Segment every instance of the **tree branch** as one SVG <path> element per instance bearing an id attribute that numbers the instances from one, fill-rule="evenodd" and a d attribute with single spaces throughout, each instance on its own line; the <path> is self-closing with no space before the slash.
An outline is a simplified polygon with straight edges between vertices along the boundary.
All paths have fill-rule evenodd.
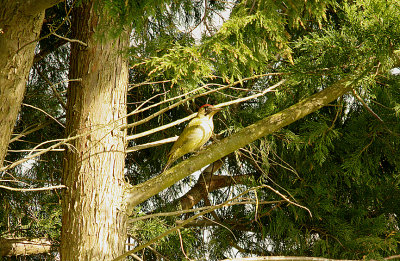
<path id="1" fill-rule="evenodd" d="M 211 163 L 254 141 L 274 132 L 288 125 L 325 106 L 351 90 L 350 85 L 354 83 L 350 78 L 341 80 L 336 83 L 317 93 L 280 112 L 259 121 L 220 141 L 211 145 L 205 150 L 187 160 L 180 163 L 157 176 L 138 185 L 127 188 L 127 199 L 128 209 L 132 209 L 137 205 L 167 188 L 194 172 Z"/>
<path id="2" fill-rule="evenodd" d="M 47 253 L 51 252 L 52 243 L 48 240 L 44 238 L 33 239 L 19 238 L 14 239 L 6 238 L 0 238 L 0 257 L 3 256 L 29 255 Z"/>
<path id="3" fill-rule="evenodd" d="M 34 15 L 39 13 L 61 2 L 66 1 L 64 0 L 27 0 L 24 4 L 23 8 L 22 9 L 23 12 L 30 15 Z"/>
<path id="4" fill-rule="evenodd" d="M 355 260 L 341 259 L 334 259 L 315 257 L 311 257 L 291 256 L 261 256 L 259 257 L 238 258 L 219 260 L 222 261 L 361 261 L 365 259 L 358 260 L 360 259 Z M 390 256 L 383 259 L 384 260 L 391 260 L 395 259 L 400 258 L 400 255 L 396 255 L 394 256 Z M 371 261 L 376 261 L 372 259 L 371 259 Z"/>
<path id="5" fill-rule="evenodd" d="M 178 138 L 178 136 L 173 136 L 175 137 L 172 137 L 160 140 L 157 141 L 144 144 L 137 145 L 132 147 L 128 147 L 126 150 L 126 153 L 134 152 L 140 150 L 149 148 L 162 145 L 168 143 L 175 142 Z"/>
<path id="6" fill-rule="evenodd" d="M 194 113 L 186 117 L 162 126 L 140 133 L 132 135 L 127 137 L 127 141 L 128 140 L 136 139 L 171 127 L 191 119 L 195 117 L 197 113 Z M 274 85 L 257 94 L 246 97 L 241 98 L 227 102 L 216 105 L 217 108 L 226 106 L 242 102 L 262 96 L 276 88 L 281 85 L 286 81 L 282 80 Z M 208 93 L 227 88 L 227 87 L 235 85 L 239 83 L 234 82 L 236 83 L 229 85 L 201 94 L 183 100 L 183 101 L 190 100 Z M 132 127 L 137 125 L 141 122 L 150 118 L 154 116 L 154 114 L 138 122 L 127 125 L 122 128 L 128 127 Z M 177 106 L 183 102 L 181 101 L 162 110 L 164 112 L 172 108 Z M 148 108 L 142 109 L 144 110 Z"/>
<path id="7" fill-rule="evenodd" d="M 0 185 L 0 188 L 7 189 L 7 190 L 23 192 L 32 191 L 40 191 L 56 189 L 66 188 L 66 186 L 64 185 L 48 186 L 50 187 L 35 188 L 27 189 L 21 188 L 7 187 L 9 186 Z"/>

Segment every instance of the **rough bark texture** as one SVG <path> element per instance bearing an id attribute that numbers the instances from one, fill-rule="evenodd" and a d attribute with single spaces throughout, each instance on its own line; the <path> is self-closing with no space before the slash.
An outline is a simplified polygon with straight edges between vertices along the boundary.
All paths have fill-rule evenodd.
<path id="1" fill-rule="evenodd" d="M 94 34 L 98 29 L 99 20 L 105 19 L 106 15 L 98 14 L 101 10 L 94 8 L 93 1 L 85 1 L 74 10 L 72 18 L 72 28 L 74 32 L 74 38 L 87 43 L 88 48 L 73 42 L 71 49 L 70 78 L 81 78 L 82 82 L 71 82 L 68 91 L 67 118 L 67 136 L 82 135 L 70 144 L 64 164 L 64 183 L 68 188 L 63 199 L 63 204 L 61 252 L 61 259 L 70 261 L 77 260 L 111 260 L 123 252 L 126 235 L 126 216 L 121 204 L 124 189 L 125 133 L 119 126 L 125 124 L 128 69 L 126 61 L 119 53 L 128 43 L 128 37 L 124 35 L 117 39 L 100 41 Z"/>
<path id="2" fill-rule="evenodd" d="M 38 38 L 44 17 L 44 9 L 40 13 L 29 15 L 23 12 L 21 3 L 14 1 L 0 1 L 0 16 L 0 109 L 0 167 L 2 167 L 7 150 L 12 131 L 16 121 L 18 113 L 20 109 L 25 90 L 26 80 L 27 80 L 34 56 L 34 49 L 36 45 L 35 39 Z"/>
<path id="3" fill-rule="evenodd" d="M 254 141 L 262 137 L 272 133 L 298 120 L 328 104 L 348 92 L 351 88 L 349 85 L 349 79 L 344 79 L 302 101 L 280 112 L 261 120 L 222 140 L 215 144 L 208 146 L 210 147 L 189 159 L 178 164 L 157 176 L 138 185 L 129 188 L 127 194 L 127 199 L 128 209 L 132 209 L 137 205 L 154 195 L 174 184 L 192 173 L 213 162 Z"/>
<path id="4" fill-rule="evenodd" d="M 62 0 L 15 1 L 0 0 L 0 97 L 0 169 L 3 165 L 3 162 L 6 155 L 9 142 L 24 95 L 26 83 L 33 60 L 35 47 L 39 36 L 46 9 L 62 1 Z"/>
<path id="5" fill-rule="evenodd" d="M 19 238 L 12 239 L 4 238 L 0 238 L 0 256 L 11 256 L 26 255 L 30 255 L 48 253 L 51 251 L 52 245 L 50 241 L 44 238 L 33 239 Z"/>

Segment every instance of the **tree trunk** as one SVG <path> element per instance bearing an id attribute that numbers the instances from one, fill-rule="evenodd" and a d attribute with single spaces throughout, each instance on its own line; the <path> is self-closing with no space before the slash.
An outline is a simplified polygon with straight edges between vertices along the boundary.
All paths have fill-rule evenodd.
<path id="1" fill-rule="evenodd" d="M 0 14 L 0 112 L 0 169 L 3 165 L 3 162 L 7 152 L 8 145 L 24 95 L 26 83 L 33 60 L 35 47 L 40 34 L 46 8 L 49 8 L 62 0 L 43 0 L 22 2 L 18 1 L 10 1 L 4 0 L 0 2 L 1 9 Z"/>
<path id="2" fill-rule="evenodd" d="M 63 200 L 62 232 L 61 245 L 61 259 L 70 261 L 77 260 L 111 260 L 123 252 L 126 238 L 126 219 L 125 212 L 122 207 L 124 186 L 124 171 L 126 134 L 119 126 L 126 123 L 126 96 L 128 81 L 128 69 L 126 61 L 119 52 L 128 45 L 127 33 L 114 40 L 107 39 L 102 41 L 93 33 L 99 30 L 99 21 L 106 19 L 106 15 L 100 15 L 100 9 L 94 7 L 94 1 L 85 1 L 73 10 L 72 19 L 72 28 L 75 38 L 87 43 L 88 48 L 76 43 L 71 44 L 70 78 L 81 78 L 81 82 L 71 82 L 68 89 L 67 120 L 67 136 L 81 135 L 68 146 L 64 166 L 63 182 L 68 188 L 65 193 Z"/>

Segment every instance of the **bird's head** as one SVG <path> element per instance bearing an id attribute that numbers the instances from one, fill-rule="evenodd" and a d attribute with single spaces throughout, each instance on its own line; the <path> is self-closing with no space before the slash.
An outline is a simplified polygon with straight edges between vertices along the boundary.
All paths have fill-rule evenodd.
<path id="1" fill-rule="evenodd" d="M 208 104 L 205 104 L 199 108 L 198 115 L 200 117 L 205 117 L 203 116 L 211 117 L 216 113 L 222 109 L 218 108 L 217 108 L 212 105 Z"/>

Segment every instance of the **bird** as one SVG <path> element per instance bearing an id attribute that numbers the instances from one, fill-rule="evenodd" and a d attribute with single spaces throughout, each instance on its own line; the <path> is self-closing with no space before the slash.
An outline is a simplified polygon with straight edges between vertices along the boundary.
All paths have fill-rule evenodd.
<path id="1" fill-rule="evenodd" d="M 210 138 L 212 136 L 214 128 L 213 119 L 214 114 L 221 110 L 221 109 L 209 104 L 205 104 L 199 108 L 198 112 L 195 118 L 192 119 L 175 142 L 172 147 L 168 155 L 168 160 L 163 170 L 164 171 L 168 169 L 171 164 L 179 158 L 188 153 L 194 152 L 201 148 Z"/>

